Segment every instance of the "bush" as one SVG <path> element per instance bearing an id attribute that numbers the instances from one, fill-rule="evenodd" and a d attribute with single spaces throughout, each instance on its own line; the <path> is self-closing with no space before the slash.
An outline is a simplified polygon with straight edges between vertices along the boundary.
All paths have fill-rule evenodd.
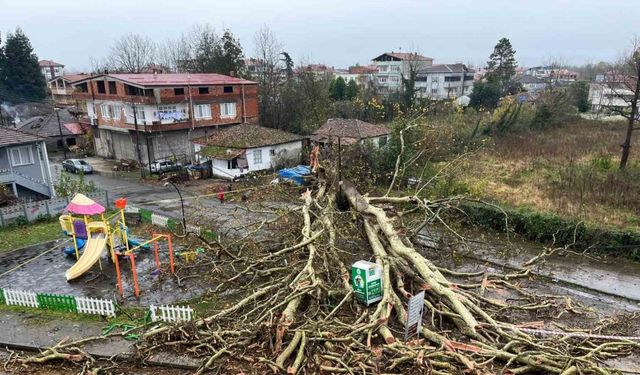
<path id="1" fill-rule="evenodd" d="M 81 170 L 78 178 L 73 177 L 69 174 L 63 172 L 59 174 L 59 178 L 54 185 L 54 189 L 57 196 L 64 197 L 71 197 L 78 193 L 86 194 L 95 192 L 97 189 L 93 181 L 86 181 L 84 175 Z"/>

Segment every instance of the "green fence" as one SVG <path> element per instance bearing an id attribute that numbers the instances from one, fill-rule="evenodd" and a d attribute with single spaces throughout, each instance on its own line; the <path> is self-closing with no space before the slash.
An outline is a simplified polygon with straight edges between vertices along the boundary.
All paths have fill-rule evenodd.
<path id="1" fill-rule="evenodd" d="M 68 312 L 77 312 L 77 306 L 75 297 L 71 296 L 51 294 L 42 294 L 38 293 L 37 296 L 37 300 L 41 308 L 45 308 L 53 310 Z"/>
<path id="2" fill-rule="evenodd" d="M 6 304 L 6 302 L 4 296 L 4 291 L 1 287 L 0 290 L 0 304 Z"/>

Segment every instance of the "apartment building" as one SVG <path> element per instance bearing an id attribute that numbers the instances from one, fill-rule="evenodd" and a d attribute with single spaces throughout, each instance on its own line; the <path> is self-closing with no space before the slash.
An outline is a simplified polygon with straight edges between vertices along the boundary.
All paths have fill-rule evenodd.
<path id="1" fill-rule="evenodd" d="M 75 88 L 73 98 L 84 102 L 88 117 L 84 120 L 92 126 L 96 154 L 100 156 L 119 159 L 123 158 L 139 160 L 143 163 L 169 157 L 190 161 L 194 159 L 193 139 L 205 136 L 207 131 L 242 123 L 256 123 L 258 119 L 258 90 L 256 82 L 218 74 L 145 73 L 141 74 L 101 74 L 71 83 Z"/>
<path id="2" fill-rule="evenodd" d="M 374 77 L 374 87 L 382 94 L 387 94 L 398 91 L 402 88 L 402 76 L 407 77 L 412 68 L 417 69 L 418 71 L 433 65 L 433 59 L 414 53 L 387 52 L 380 55 L 372 60 L 372 64 L 377 67 L 378 70 Z"/>
<path id="3" fill-rule="evenodd" d="M 74 82 L 88 78 L 90 76 L 86 74 L 70 74 L 66 75 L 60 75 L 48 81 L 48 87 L 55 105 L 58 107 L 65 107 L 75 105 L 76 101 L 73 98 L 74 87 L 72 85 Z"/>
<path id="4" fill-rule="evenodd" d="M 416 87 L 419 91 L 419 96 L 432 99 L 451 99 L 471 94 L 473 87 L 474 77 L 475 71 L 460 62 L 453 64 L 441 64 L 428 66 L 418 70 L 416 78 Z"/>

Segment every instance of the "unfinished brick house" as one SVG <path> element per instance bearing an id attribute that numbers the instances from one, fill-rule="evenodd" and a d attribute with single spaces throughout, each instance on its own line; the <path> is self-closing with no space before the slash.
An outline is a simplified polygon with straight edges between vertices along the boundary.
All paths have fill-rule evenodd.
<path id="1" fill-rule="evenodd" d="M 144 164 L 163 158 L 174 157 L 183 162 L 193 161 L 194 155 L 192 139 L 204 136 L 207 131 L 242 123 L 258 123 L 257 83 L 239 78 L 216 74 L 156 74 L 99 74 L 72 83 L 75 89 L 73 97 L 86 103 L 87 121 L 91 126 L 96 152 L 101 157 L 141 160 Z"/>

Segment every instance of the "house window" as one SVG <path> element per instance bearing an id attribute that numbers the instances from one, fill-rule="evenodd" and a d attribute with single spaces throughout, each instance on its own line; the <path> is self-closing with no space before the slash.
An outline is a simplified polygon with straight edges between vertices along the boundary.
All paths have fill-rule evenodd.
<path id="1" fill-rule="evenodd" d="M 235 118 L 236 116 L 236 105 L 235 101 L 230 103 L 221 103 L 220 106 L 220 113 L 221 113 L 220 117 L 223 118 Z"/>
<path id="2" fill-rule="evenodd" d="M 88 89 L 88 85 L 85 81 L 85 83 L 83 83 L 79 85 L 78 85 L 80 93 L 81 92 L 87 93 L 89 91 Z"/>
<path id="3" fill-rule="evenodd" d="M 378 69 L 379 72 L 387 72 L 388 70 L 388 66 L 386 66 L 382 65 L 384 66 L 379 66 Z"/>
<path id="4" fill-rule="evenodd" d="M 111 107 L 107 104 L 101 104 L 100 108 L 101 110 L 101 117 L 104 119 L 110 119 L 111 117 Z"/>
<path id="5" fill-rule="evenodd" d="M 178 110 L 177 106 L 173 105 L 163 105 L 158 107 L 158 116 L 161 120 L 165 119 L 182 120 L 186 118 L 184 110 Z"/>
<path id="6" fill-rule="evenodd" d="M 232 93 L 233 91 L 233 86 L 224 86 L 223 91 L 225 93 Z"/>
<path id="7" fill-rule="evenodd" d="M 31 146 L 21 146 L 23 147 L 18 147 L 10 149 L 11 159 L 12 166 L 15 167 L 34 164 L 34 160 Z"/>
<path id="8" fill-rule="evenodd" d="M 437 94 L 438 90 L 439 89 L 432 89 L 431 92 L 433 94 Z"/>
<path id="9" fill-rule="evenodd" d="M 275 149 L 271 149 L 270 152 L 270 156 L 274 156 L 276 155 L 276 151 Z"/>
<path id="10" fill-rule="evenodd" d="M 135 107 L 135 120 L 144 122 L 146 119 L 146 117 L 145 112 L 143 107 Z"/>
<path id="11" fill-rule="evenodd" d="M 200 87 L 198 88 L 199 94 L 209 94 L 209 88 L 207 87 Z"/>
<path id="12" fill-rule="evenodd" d="M 400 67 L 398 66 L 390 66 L 390 71 L 393 72 L 400 72 Z"/>
<path id="13" fill-rule="evenodd" d="M 110 115 L 112 119 L 120 119 L 122 114 L 122 106 L 120 105 L 111 105 L 111 111 Z"/>
<path id="14" fill-rule="evenodd" d="M 211 119 L 211 106 L 207 104 L 203 104 L 201 105 L 197 105 L 193 106 L 195 119 Z"/>
<path id="15" fill-rule="evenodd" d="M 387 82 L 387 78 L 385 77 L 380 77 L 379 79 L 378 77 L 378 82 L 381 83 L 385 83 Z"/>
<path id="16" fill-rule="evenodd" d="M 176 96 L 180 96 L 185 94 L 184 89 L 185 88 L 174 88 L 174 95 Z"/>
<path id="17" fill-rule="evenodd" d="M 97 81 L 97 85 L 98 93 L 104 94 L 106 93 L 105 82 L 103 81 Z"/>
<path id="18" fill-rule="evenodd" d="M 253 160 L 254 164 L 261 164 L 262 162 L 262 150 L 254 150 L 253 153 Z"/>
<path id="19" fill-rule="evenodd" d="M 391 77 L 391 82 L 398 83 L 399 81 L 399 77 Z"/>
<path id="20" fill-rule="evenodd" d="M 116 82 L 114 81 L 110 81 L 108 82 L 109 88 L 109 94 L 116 95 L 117 93 Z"/>

